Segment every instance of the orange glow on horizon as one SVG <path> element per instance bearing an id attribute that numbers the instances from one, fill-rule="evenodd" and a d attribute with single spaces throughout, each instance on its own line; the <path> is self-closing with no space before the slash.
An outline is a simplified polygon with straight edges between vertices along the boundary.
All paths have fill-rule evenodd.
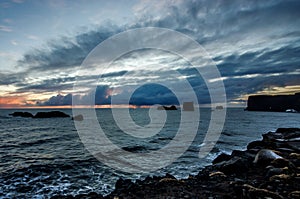
<path id="1" fill-rule="evenodd" d="M 25 97 L 21 96 L 10 96 L 6 97 L 0 97 L 0 108 L 15 108 L 13 107 L 19 108 L 21 106 L 25 105 L 24 100 L 25 102 Z"/>
<path id="2" fill-rule="evenodd" d="M 85 105 L 75 106 L 73 107 L 72 105 L 54 106 L 27 106 L 16 104 L 0 104 L 0 109 L 16 109 L 14 108 L 21 109 L 63 109 L 82 108 L 93 108 L 100 109 L 119 108 L 129 108 L 133 109 L 142 108 L 150 108 L 150 106 L 142 105 L 144 106 L 128 105 L 101 105 L 89 106 Z"/>

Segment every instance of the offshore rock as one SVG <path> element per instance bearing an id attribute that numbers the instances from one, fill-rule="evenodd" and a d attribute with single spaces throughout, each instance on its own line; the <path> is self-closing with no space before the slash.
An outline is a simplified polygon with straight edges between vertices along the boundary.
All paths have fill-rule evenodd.
<path id="1" fill-rule="evenodd" d="M 46 118 L 63 117 L 71 117 L 63 112 L 59 111 L 51 111 L 49 112 L 39 112 L 34 115 L 32 113 L 26 112 L 15 112 L 8 115 L 10 115 L 14 117 L 22 117 L 39 118 Z"/>
<path id="2" fill-rule="evenodd" d="M 10 114 L 8 114 L 14 117 L 33 117 L 33 114 L 32 114 L 28 112 L 15 112 Z"/>
<path id="3" fill-rule="evenodd" d="M 167 106 L 159 106 L 158 105 L 157 110 L 177 110 L 176 106 L 174 105 L 173 105 L 169 107 Z"/>
<path id="4" fill-rule="evenodd" d="M 80 115 L 73 116 L 72 119 L 72 120 L 77 121 L 83 121 L 83 115 L 80 114 Z"/>
<path id="5" fill-rule="evenodd" d="M 50 118 L 65 117 L 71 117 L 63 112 L 59 111 L 51 111 L 49 112 L 40 112 L 36 113 L 36 115 L 32 118 Z"/>

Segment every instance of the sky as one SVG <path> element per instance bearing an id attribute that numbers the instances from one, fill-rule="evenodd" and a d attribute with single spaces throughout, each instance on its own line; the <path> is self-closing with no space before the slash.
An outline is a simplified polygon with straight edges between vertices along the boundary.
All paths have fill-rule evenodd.
<path id="1" fill-rule="evenodd" d="M 114 60 L 100 77 L 99 70 L 92 68 L 84 75 L 78 74 L 82 63 L 92 50 L 104 41 L 119 33 L 137 28 L 152 27 L 166 28 L 186 35 L 197 42 L 203 47 L 215 64 L 222 77 L 208 80 L 210 82 L 223 81 L 225 88 L 228 106 L 245 106 L 248 95 L 263 94 L 292 94 L 300 91 L 300 1 L 279 0 L 251 1 L 183 0 L 130 0 L 109 1 L 101 0 L 1 0 L 0 5 L 0 107 L 4 108 L 11 107 L 67 106 L 72 104 L 72 98 L 87 98 L 93 93 L 96 105 L 104 105 L 109 104 L 112 97 L 122 97 L 129 93 L 133 85 L 138 88 L 133 94 L 130 101 L 132 105 L 178 104 L 172 89 L 156 84 L 157 80 L 162 84 L 171 82 L 176 87 L 185 79 L 189 82 L 197 96 L 199 104 L 207 104 L 211 102 L 207 86 L 201 77 L 185 59 L 175 54 L 157 49 L 142 49 L 138 51 L 129 52 Z M 74 90 L 74 85 L 79 78 L 86 84 L 97 81 L 95 92 L 87 91 L 80 96 L 78 90 Z M 182 74 L 175 76 L 170 75 L 173 70 Z M 122 99 L 115 103 L 123 104 Z"/>

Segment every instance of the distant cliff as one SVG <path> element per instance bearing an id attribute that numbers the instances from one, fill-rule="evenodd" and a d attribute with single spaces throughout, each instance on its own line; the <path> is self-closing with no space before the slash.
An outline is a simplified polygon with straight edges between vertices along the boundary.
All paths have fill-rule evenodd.
<path id="1" fill-rule="evenodd" d="M 247 106 L 246 110 L 251 111 L 269 111 L 280 112 L 284 112 L 288 109 L 293 109 L 299 112 L 300 112 L 300 93 L 297 93 L 293 95 L 273 95 L 275 96 L 269 95 L 260 95 L 250 96 L 248 99 Z"/>

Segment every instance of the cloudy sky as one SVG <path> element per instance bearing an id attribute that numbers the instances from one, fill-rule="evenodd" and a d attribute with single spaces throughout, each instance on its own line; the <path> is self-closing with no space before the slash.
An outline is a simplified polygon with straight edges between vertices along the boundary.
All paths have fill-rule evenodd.
<path id="1" fill-rule="evenodd" d="M 121 99 L 130 92 L 131 86 L 139 87 L 133 95 L 129 103 L 137 105 L 168 104 L 177 104 L 176 99 L 170 88 L 155 84 L 159 79 L 159 83 L 180 87 L 180 83 L 184 80 L 188 81 L 196 94 L 199 103 L 206 104 L 210 102 L 209 93 L 205 82 L 193 67 L 181 56 L 158 49 L 143 49 L 125 54 L 114 60 L 105 71 L 98 64 L 97 68 L 89 68 L 85 74 L 77 73 L 82 70 L 81 64 L 93 49 L 100 43 L 121 32 L 137 28 L 150 27 L 157 27 L 170 29 L 186 35 L 200 44 L 205 50 L 216 65 L 220 73 L 221 77 L 206 80 L 210 82 L 223 81 L 225 88 L 228 105 L 235 106 L 244 106 L 248 96 L 255 94 L 291 94 L 300 91 L 300 1 L 277 0 L 253 1 L 171 0 L 155 0 L 151 1 L 141 0 L 120 1 L 84 0 L 71 1 L 63 0 L 1 0 L 0 5 L 0 107 L 49 106 L 72 105 L 72 98 L 88 98 L 92 93 L 96 96 L 95 103 L 101 105 L 109 104 L 112 96 L 120 99 L 117 103 L 123 104 Z M 97 82 L 94 93 L 82 86 L 86 93 L 80 94 L 73 86 L 78 81 L 82 81 L 81 85 Z M 182 75 L 171 76 L 172 71 L 178 72 Z M 167 41 L 175 44 L 178 41 Z M 164 38 L 160 43 L 166 42 Z M 131 45 L 127 42 L 123 45 Z"/>

